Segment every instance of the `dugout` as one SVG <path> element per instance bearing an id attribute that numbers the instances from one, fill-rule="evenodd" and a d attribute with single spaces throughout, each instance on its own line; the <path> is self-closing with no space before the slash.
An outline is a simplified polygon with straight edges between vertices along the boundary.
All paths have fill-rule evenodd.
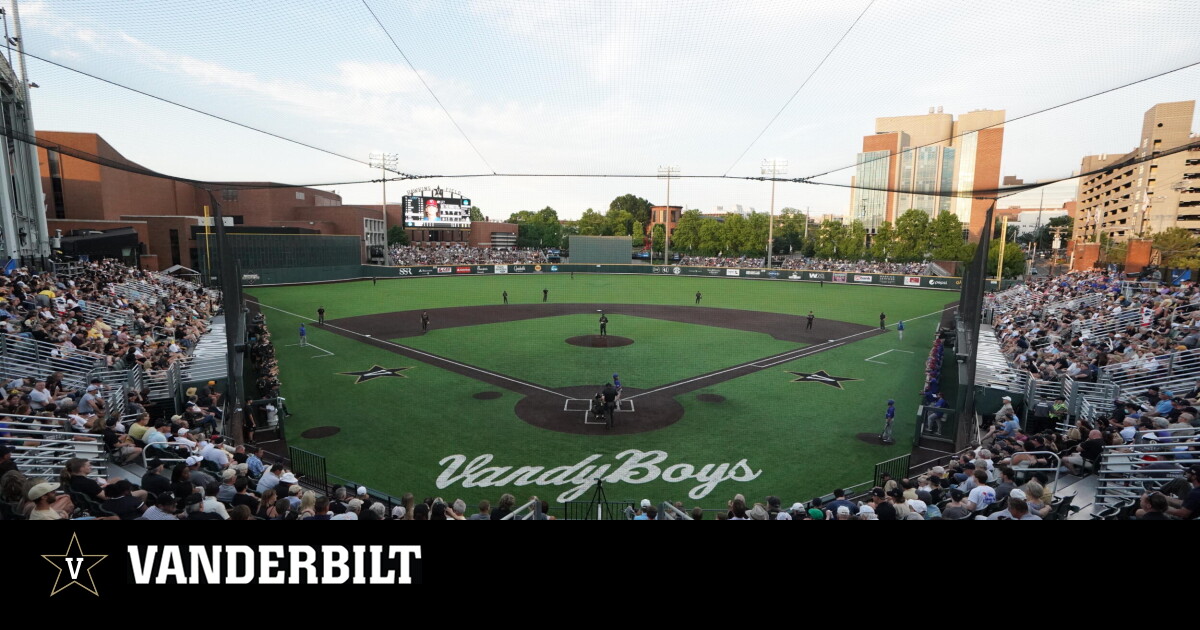
<path id="1" fill-rule="evenodd" d="M 601 264 L 629 264 L 631 259 L 632 243 L 630 236 L 592 236 L 570 235 L 570 263 Z"/>
<path id="2" fill-rule="evenodd" d="M 361 237 L 344 235 L 294 234 L 233 234 L 225 235 L 232 255 L 236 262 L 241 282 L 245 285 L 268 284 L 283 284 L 339 280 L 361 276 Z M 199 248 L 200 269 L 205 272 L 211 268 L 215 276 L 217 248 L 212 247 L 213 265 L 209 266 L 208 251 L 204 247 Z"/>

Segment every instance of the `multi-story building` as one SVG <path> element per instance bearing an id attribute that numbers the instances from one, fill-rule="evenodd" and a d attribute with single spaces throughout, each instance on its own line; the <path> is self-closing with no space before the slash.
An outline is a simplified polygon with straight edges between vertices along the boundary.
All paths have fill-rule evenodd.
<path id="1" fill-rule="evenodd" d="M 1073 239 L 1086 242 L 1099 242 L 1102 233 L 1119 242 L 1176 227 L 1182 227 L 1200 234 L 1200 150 L 1189 150 L 1159 157 L 1155 155 L 1197 140 L 1198 136 L 1190 130 L 1196 101 L 1158 103 L 1145 112 L 1139 146 L 1131 151 L 1121 154 L 1086 155 L 1081 162 L 1081 173 L 1104 169 L 1099 173 L 1079 177 Z M 1152 159 L 1136 164 L 1130 162 L 1148 157 Z"/>
<path id="2" fill-rule="evenodd" d="M 384 260 L 385 227 L 382 206 L 344 205 L 336 192 L 264 182 L 241 182 L 216 191 L 166 177 L 158 177 L 140 172 L 148 170 L 128 160 L 96 133 L 39 131 L 36 136 L 51 148 L 36 149 L 47 206 L 41 217 L 51 231 L 59 230 L 66 236 L 99 232 L 119 234 L 125 239 L 117 250 L 128 262 L 156 270 L 178 264 L 195 269 L 200 260 L 199 249 L 211 246 L 212 204 L 219 203 L 227 226 L 234 231 L 350 235 L 359 236 L 364 260 Z M 476 222 L 469 229 L 409 232 L 420 243 L 502 246 L 515 242 L 516 225 Z M 403 226 L 403 206 L 387 204 L 387 226 Z M 71 148 L 101 158 L 102 164 L 70 156 Z"/>
<path id="3" fill-rule="evenodd" d="M 959 115 L 958 119 L 931 107 L 927 115 L 877 118 L 875 135 L 863 137 L 862 151 L 858 156 L 848 220 L 859 220 L 871 231 L 886 221 L 892 222 L 909 209 L 922 210 L 934 217 L 943 212 L 953 212 L 963 223 L 971 240 L 978 240 L 990 202 L 985 199 L 944 196 L 940 194 L 955 191 L 989 190 L 998 188 L 1003 139 L 1004 110 L 978 110 Z"/>

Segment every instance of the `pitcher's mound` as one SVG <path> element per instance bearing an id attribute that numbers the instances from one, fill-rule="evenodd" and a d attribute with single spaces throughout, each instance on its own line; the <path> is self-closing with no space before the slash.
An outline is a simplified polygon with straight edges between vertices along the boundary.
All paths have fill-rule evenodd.
<path id="1" fill-rule="evenodd" d="M 566 340 L 566 343 L 576 346 L 594 348 L 598 348 L 617 347 L 630 345 L 634 343 L 633 339 L 617 336 L 584 335 L 570 338 Z"/>

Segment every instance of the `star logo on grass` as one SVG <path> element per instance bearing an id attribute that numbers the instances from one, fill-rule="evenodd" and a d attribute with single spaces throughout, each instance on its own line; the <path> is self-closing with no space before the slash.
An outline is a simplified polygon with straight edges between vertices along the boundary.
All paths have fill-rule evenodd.
<path id="1" fill-rule="evenodd" d="M 107 555 L 91 555 L 83 554 L 76 535 L 74 533 L 65 553 L 57 555 L 42 555 L 42 557 L 58 569 L 58 573 L 50 595 L 54 595 L 74 584 L 94 595 L 99 596 L 91 573 L 92 569 L 107 557 Z M 69 576 L 69 581 L 63 584 L 64 572 Z"/>
<path id="2" fill-rule="evenodd" d="M 386 368 L 375 365 L 366 371 L 348 372 L 339 373 L 339 374 L 356 376 L 358 377 L 354 384 L 358 384 L 379 378 L 391 377 L 402 378 L 406 378 L 406 376 L 400 373 L 405 370 L 412 369 L 413 366 L 397 368 Z"/>
<path id="3" fill-rule="evenodd" d="M 827 374 L 823 369 L 815 373 L 797 372 L 787 372 L 800 377 L 791 382 L 815 382 L 824 384 L 839 389 L 844 389 L 840 382 L 849 381 L 860 381 L 861 379 L 846 377 L 838 377 Z"/>

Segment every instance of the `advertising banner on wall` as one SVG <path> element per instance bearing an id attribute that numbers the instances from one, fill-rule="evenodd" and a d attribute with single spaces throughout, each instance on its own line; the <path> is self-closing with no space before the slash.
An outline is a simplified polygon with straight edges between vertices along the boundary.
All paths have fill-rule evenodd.
<path id="1" fill-rule="evenodd" d="M 842 272 L 837 272 L 832 274 L 832 281 L 839 283 L 845 283 L 847 279 L 847 274 Z"/>

